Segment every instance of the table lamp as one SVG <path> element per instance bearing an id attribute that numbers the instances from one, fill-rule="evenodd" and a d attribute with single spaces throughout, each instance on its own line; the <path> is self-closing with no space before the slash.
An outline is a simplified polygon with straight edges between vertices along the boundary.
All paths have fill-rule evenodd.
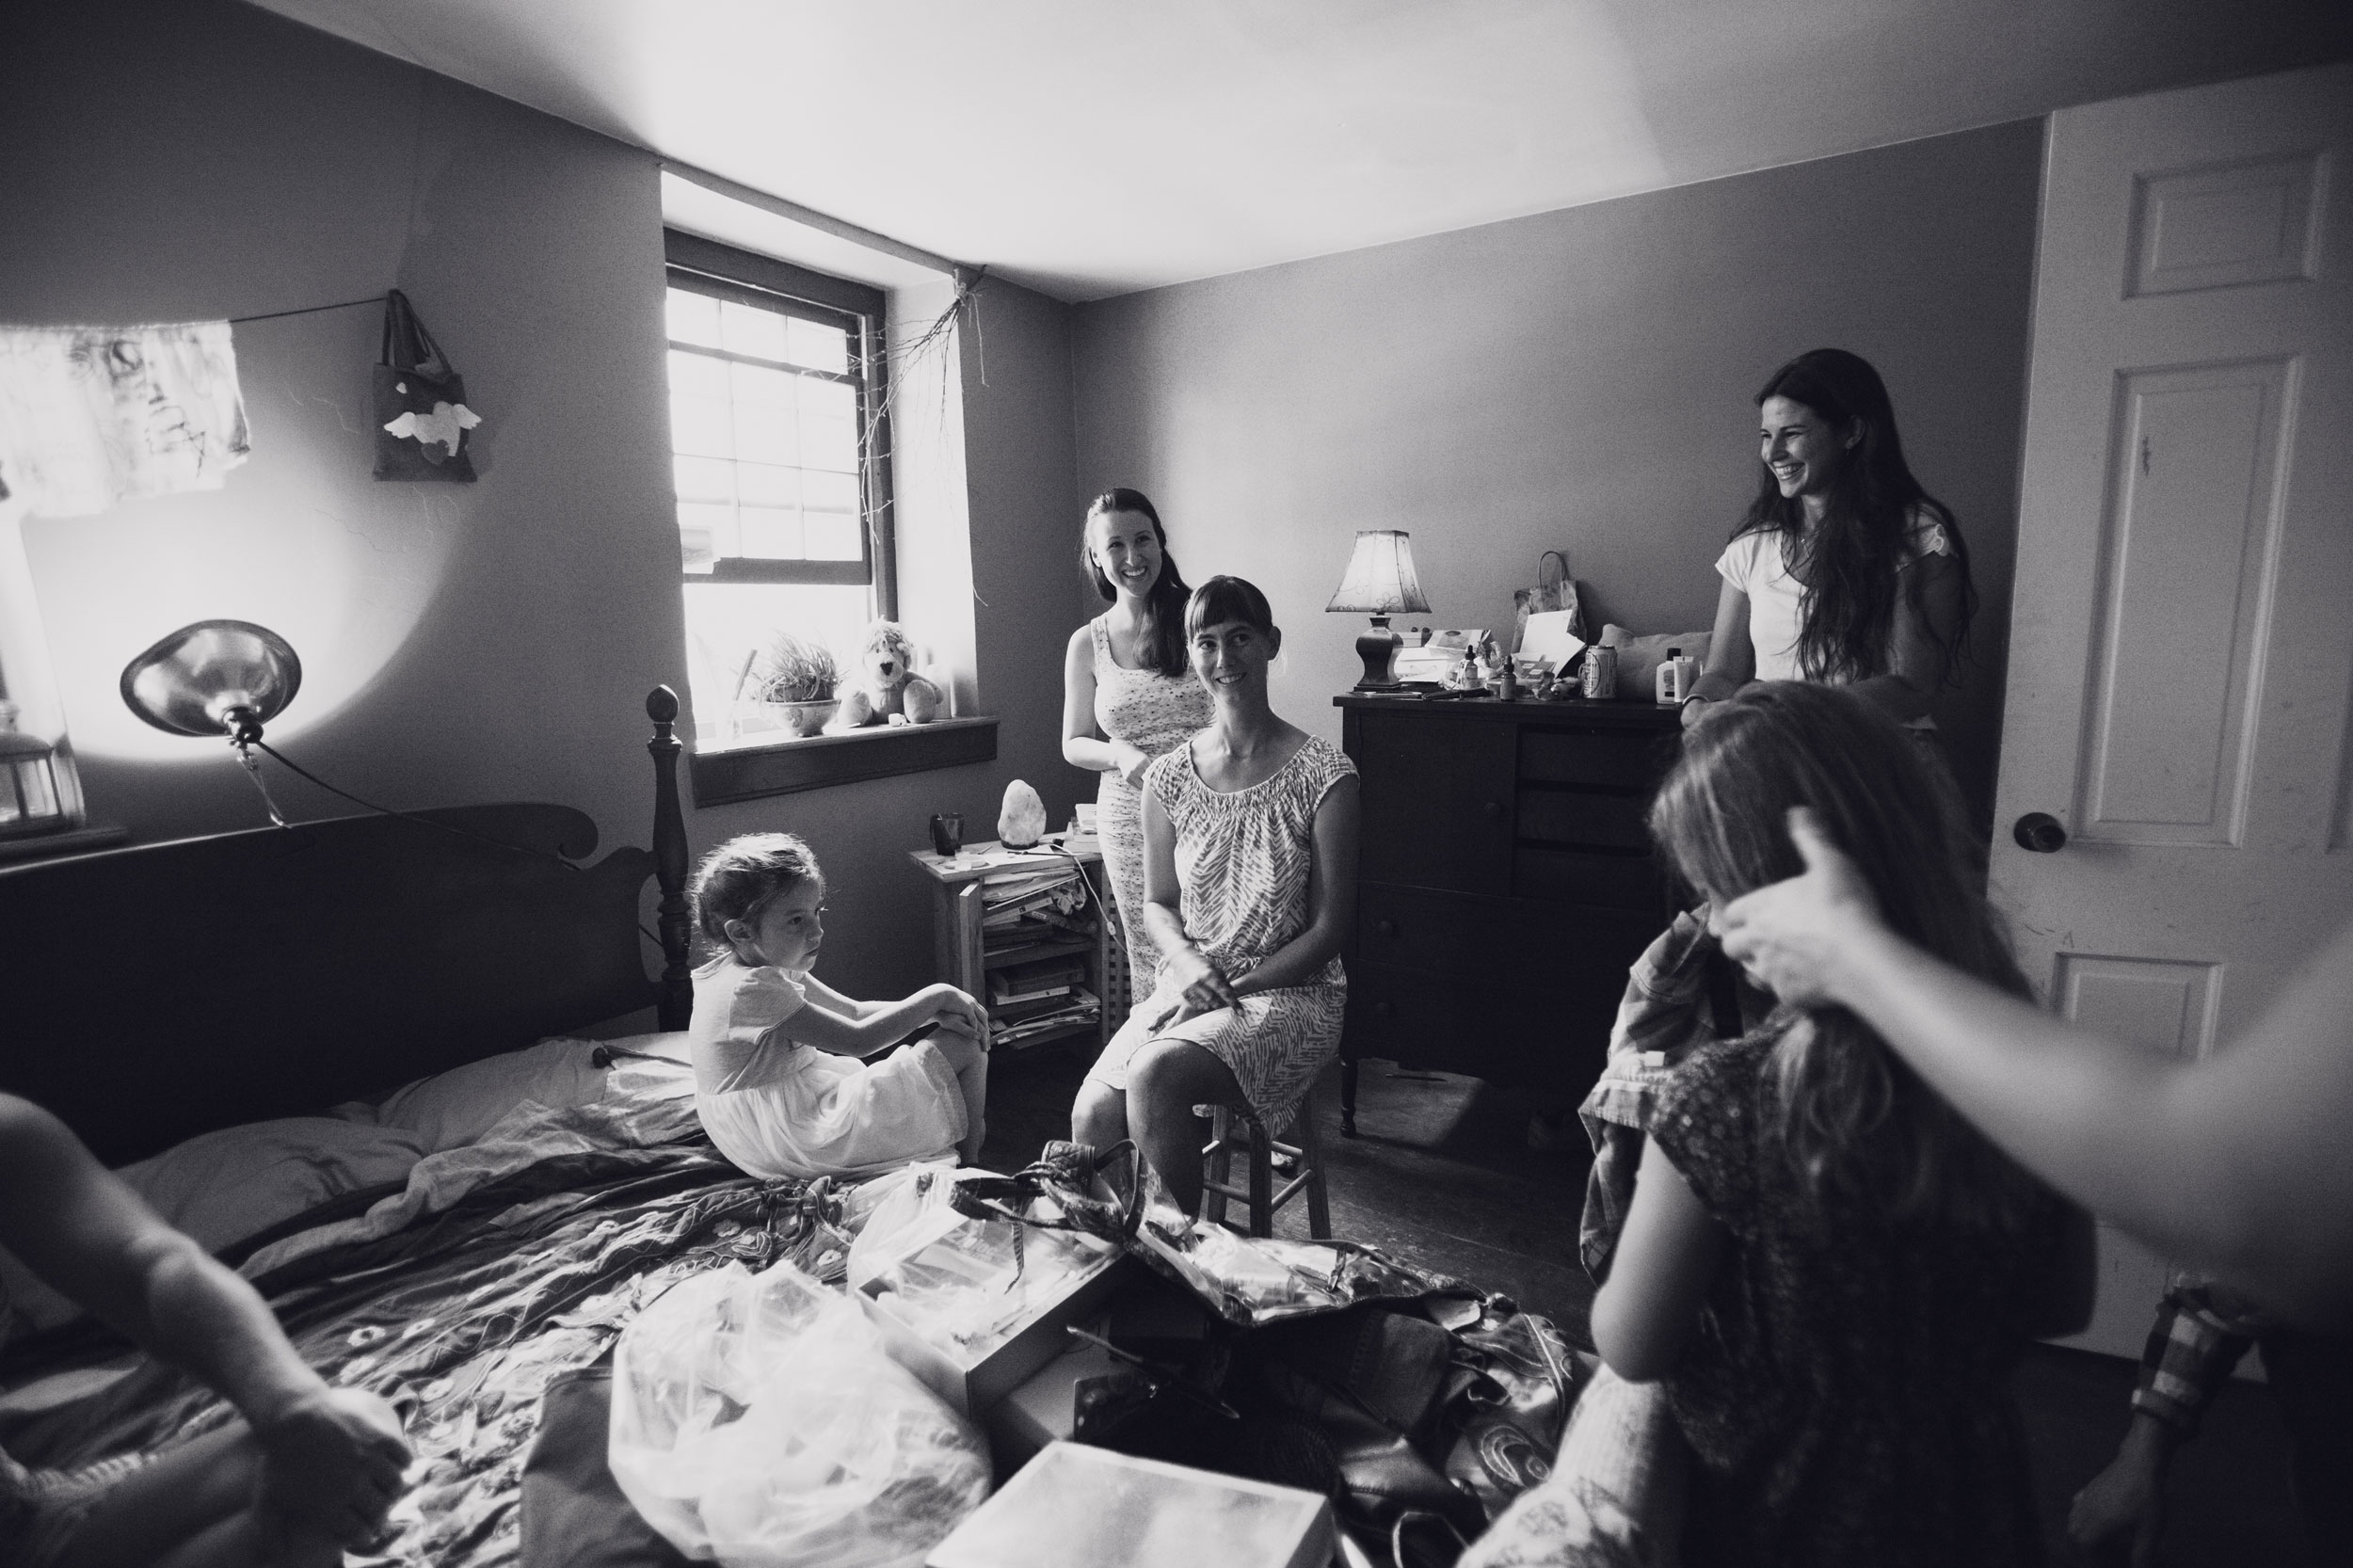
<path id="1" fill-rule="evenodd" d="M 266 803 L 274 823 L 288 826 L 262 779 L 251 747 L 262 742 L 263 725 L 281 712 L 296 694 L 301 680 L 300 661 L 285 639 L 268 629 L 238 620 L 219 619 L 195 622 L 168 635 L 132 660 L 120 674 L 120 694 L 127 706 L 146 723 L 173 734 L 227 737 Z"/>
<path id="2" fill-rule="evenodd" d="M 1431 609 L 1418 582 L 1406 532 L 1391 530 L 1357 530 L 1353 549 L 1340 586 L 1327 604 L 1327 612 L 1369 614 L 1371 626 L 1357 638 L 1356 649 L 1364 664 L 1364 677 L 1353 690 L 1360 692 L 1397 691 L 1401 684 L 1393 675 L 1393 660 L 1403 639 L 1388 626 L 1389 616 Z"/>

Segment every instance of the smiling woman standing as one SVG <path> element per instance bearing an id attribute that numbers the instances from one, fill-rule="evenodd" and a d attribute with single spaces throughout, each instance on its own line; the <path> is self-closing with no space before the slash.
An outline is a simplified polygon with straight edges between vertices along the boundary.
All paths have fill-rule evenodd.
<path id="1" fill-rule="evenodd" d="M 1073 1108 L 1073 1139 L 1103 1149 L 1130 1135 L 1187 1214 L 1199 1207 L 1202 1137 L 1192 1108 L 1208 1102 L 1253 1109 L 1272 1134 L 1288 1125 L 1322 1065 L 1337 1052 L 1347 988 L 1338 951 L 1353 914 L 1359 812 L 1356 767 L 1342 752 L 1279 718 L 1268 703 L 1268 665 L 1282 645 L 1263 593 L 1241 578 L 1215 576 L 1192 597 L 1185 622 L 1193 671 L 1214 702 L 1214 723 L 1149 765 L 1144 786 L 1145 888 L 1141 920 L 1164 955 L 1157 987 L 1135 1009 L 1090 1071 Z"/>
<path id="2" fill-rule="evenodd" d="M 1147 764 L 1210 722 L 1210 696 L 1190 671 L 1183 621 L 1190 591 L 1167 551 L 1165 532 L 1151 502 L 1138 490 L 1117 487 L 1097 496 L 1087 510 L 1080 558 L 1097 592 L 1112 607 L 1073 633 L 1066 648 L 1063 755 L 1072 765 L 1099 773 L 1096 824 L 1136 994 L 1148 993 L 1156 982 L 1160 955 L 1140 917 L 1145 894 L 1139 787 Z"/>
<path id="3" fill-rule="evenodd" d="M 1722 581 L 1707 667 L 1684 705 L 1685 725 L 1753 680 L 1797 680 L 1849 686 L 1911 729 L 1933 731 L 1929 710 L 1935 695 L 1954 675 L 1975 606 L 1965 547 L 1950 511 L 1925 491 L 1906 463 L 1889 395 L 1877 370 L 1860 357 L 1839 349 L 1816 349 L 1779 368 L 1758 394 L 1761 468 L 1758 492 L 1716 566 Z"/>

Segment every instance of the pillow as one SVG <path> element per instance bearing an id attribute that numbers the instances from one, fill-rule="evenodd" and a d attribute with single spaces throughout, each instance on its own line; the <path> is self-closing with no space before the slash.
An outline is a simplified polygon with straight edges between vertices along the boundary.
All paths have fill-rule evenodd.
<path id="1" fill-rule="evenodd" d="M 1672 648 L 1705 665 L 1713 632 L 1707 632 L 1637 636 L 1616 624 L 1606 624 L 1598 645 L 1618 650 L 1617 696 L 1622 699 L 1650 701 L 1655 699 L 1655 670 Z"/>
<path id="2" fill-rule="evenodd" d="M 366 1125 L 331 1117 L 295 1117 L 248 1124 L 203 1133 L 116 1173 L 166 1221 L 213 1253 L 356 1189 L 404 1180 L 425 1151 L 415 1135 L 401 1128 Z M 7 1253 L 0 1251 L 0 1319 L 12 1319 L 11 1330 L 45 1329 L 79 1315 L 71 1302 L 40 1282 Z"/>
<path id="3" fill-rule="evenodd" d="M 471 1145 L 526 1099 L 558 1111 L 611 1099 L 664 1098 L 694 1092 L 683 1032 L 640 1035 L 608 1041 L 552 1036 L 524 1049 L 479 1060 L 416 1080 L 397 1090 L 371 1112 L 360 1106 L 339 1108 L 340 1113 L 414 1135 L 429 1154 Z M 600 1051 L 608 1052 L 609 1066 L 597 1061 Z"/>

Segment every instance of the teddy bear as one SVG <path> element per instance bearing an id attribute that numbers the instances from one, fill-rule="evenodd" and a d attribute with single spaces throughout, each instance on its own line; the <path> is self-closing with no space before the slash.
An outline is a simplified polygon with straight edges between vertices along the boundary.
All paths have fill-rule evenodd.
<path id="1" fill-rule="evenodd" d="M 872 623 L 856 661 L 857 681 L 843 697 L 840 723 L 852 728 L 879 724 L 928 724 L 939 716 L 945 705 L 936 684 L 913 672 L 914 647 L 902 627 L 886 619 Z"/>

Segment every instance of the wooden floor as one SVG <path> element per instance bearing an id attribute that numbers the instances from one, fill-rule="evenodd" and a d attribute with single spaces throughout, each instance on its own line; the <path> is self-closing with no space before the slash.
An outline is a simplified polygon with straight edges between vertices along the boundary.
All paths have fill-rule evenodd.
<path id="1" fill-rule="evenodd" d="M 1563 1118 L 1568 1109 L 1458 1077 L 1401 1072 L 1386 1062 L 1367 1062 L 1359 1081 L 1357 1139 L 1340 1137 L 1336 1096 L 1316 1106 L 1326 1157 L 1335 1235 L 1379 1246 L 1514 1300 L 1558 1322 L 1572 1339 L 1586 1345 L 1592 1288 L 1574 1253 L 1588 1157 L 1572 1117 L 1565 1144 L 1543 1149 L 1529 1147 L 1530 1112 L 1543 1110 Z M 2287 1481 L 2287 1441 L 2266 1389 L 2239 1382 L 2217 1400 L 2200 1437 L 2178 1455 L 2170 1480 L 2163 1562 L 2173 1568 L 2298 1568 L 2306 1562 Z M 2038 1347 L 2013 1385 L 2028 1435 L 2051 1564 L 2084 1562 L 2064 1542 L 2068 1499 L 2106 1463 L 2128 1420 L 2131 1363 L 2080 1352 Z M 1087 1063 L 1077 1051 L 1050 1046 L 1028 1054 L 1000 1053 L 993 1062 L 985 1165 L 1010 1171 L 1028 1161 L 1046 1139 L 1068 1136 L 1068 1109 Z M 1277 1226 L 1283 1234 L 1305 1236 L 1305 1199 L 1286 1208 Z"/>

